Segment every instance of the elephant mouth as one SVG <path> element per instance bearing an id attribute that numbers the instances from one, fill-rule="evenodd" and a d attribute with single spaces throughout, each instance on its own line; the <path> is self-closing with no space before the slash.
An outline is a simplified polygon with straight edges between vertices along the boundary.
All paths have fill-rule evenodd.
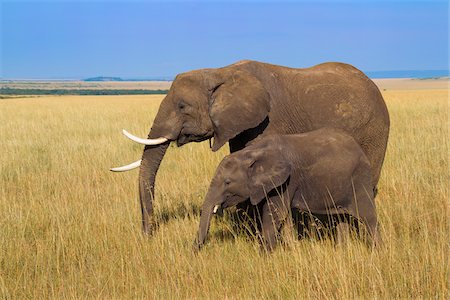
<path id="1" fill-rule="evenodd" d="M 201 142 L 210 139 L 212 136 L 209 134 L 200 135 L 192 134 L 188 134 L 180 133 L 180 134 L 176 141 L 178 147 L 182 146 L 190 142 Z"/>
<path id="2" fill-rule="evenodd" d="M 221 208 L 224 209 L 231 207 L 233 207 L 242 202 L 246 199 L 245 198 L 238 195 L 228 195 L 227 197 L 226 195 L 225 201 L 221 204 Z"/>

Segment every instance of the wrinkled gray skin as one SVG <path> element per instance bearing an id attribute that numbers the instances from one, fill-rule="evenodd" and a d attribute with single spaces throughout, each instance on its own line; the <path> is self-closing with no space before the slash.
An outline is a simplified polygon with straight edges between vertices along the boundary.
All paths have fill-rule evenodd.
<path id="1" fill-rule="evenodd" d="M 349 65 L 340 63 L 326 63 L 303 69 L 295 69 L 253 61 L 243 61 L 232 65 L 216 69 L 202 69 L 181 74 L 176 77 L 168 93 L 162 102 L 148 137 L 153 138 L 165 137 L 180 146 L 190 142 L 199 142 L 213 138 L 212 150 L 216 151 L 228 141 L 231 153 L 241 149 L 256 137 L 271 134 L 290 134 L 307 132 L 328 126 L 344 129 L 353 136 L 360 145 L 370 161 L 372 172 L 372 189 L 376 188 L 386 149 L 389 130 L 389 118 L 385 103 L 376 85 L 359 70 Z M 153 206 L 155 179 L 160 163 L 167 149 L 169 142 L 156 146 L 146 146 L 143 153 L 139 176 L 139 183 L 143 228 L 145 233 L 151 233 L 154 227 L 153 215 Z"/>
<path id="2" fill-rule="evenodd" d="M 372 186 L 370 162 L 356 141 L 343 130 L 324 128 L 307 133 L 292 135 L 270 135 L 253 142 L 243 150 L 230 154 L 220 164 L 211 183 L 202 208 L 198 235 L 194 243 L 194 249 L 199 249 L 204 244 L 214 207 L 218 205 L 224 208 L 234 206 L 249 199 L 253 205 L 263 204 L 261 214 L 263 245 L 266 250 L 273 251 L 280 228 L 288 216 L 291 209 L 318 215 L 351 215 L 365 224 L 374 244 L 378 243 L 377 217 Z M 345 239 L 348 223 L 342 222 L 337 225 L 338 239 Z"/>

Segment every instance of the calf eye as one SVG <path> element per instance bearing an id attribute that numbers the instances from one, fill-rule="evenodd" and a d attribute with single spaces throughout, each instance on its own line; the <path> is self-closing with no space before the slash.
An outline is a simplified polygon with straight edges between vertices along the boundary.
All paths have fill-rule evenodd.
<path id="1" fill-rule="evenodd" d="M 185 107 L 186 106 L 184 102 L 179 102 L 178 104 L 178 108 L 181 110 L 183 110 Z"/>
<path id="2" fill-rule="evenodd" d="M 226 179 L 225 181 L 225 185 L 229 185 L 231 182 L 231 180 L 230 179 Z"/>

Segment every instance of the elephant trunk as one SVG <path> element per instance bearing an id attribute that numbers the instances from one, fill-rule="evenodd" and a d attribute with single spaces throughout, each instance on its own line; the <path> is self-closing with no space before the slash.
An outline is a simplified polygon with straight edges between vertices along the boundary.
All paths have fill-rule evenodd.
<path id="1" fill-rule="evenodd" d="M 142 216 L 143 231 L 147 234 L 151 234 L 155 227 L 156 223 L 153 214 L 153 203 L 154 195 L 155 177 L 165 153 L 169 145 L 169 141 L 165 143 L 155 146 L 146 145 L 144 149 L 139 175 L 139 191 Z"/>
<path id="2" fill-rule="evenodd" d="M 217 192 L 213 192 L 212 184 L 205 198 L 205 200 L 201 210 L 200 224 L 197 238 L 194 245 L 199 250 L 204 243 L 209 230 L 211 218 L 214 213 L 215 207 L 221 203 L 221 197 Z"/>

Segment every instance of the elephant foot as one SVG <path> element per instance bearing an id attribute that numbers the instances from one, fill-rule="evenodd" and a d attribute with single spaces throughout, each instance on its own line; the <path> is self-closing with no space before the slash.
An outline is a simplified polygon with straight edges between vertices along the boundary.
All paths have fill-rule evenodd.
<path id="1" fill-rule="evenodd" d="M 199 253 L 203 245 L 200 243 L 199 243 L 198 239 L 195 239 L 192 246 L 192 251 L 196 256 Z"/>

